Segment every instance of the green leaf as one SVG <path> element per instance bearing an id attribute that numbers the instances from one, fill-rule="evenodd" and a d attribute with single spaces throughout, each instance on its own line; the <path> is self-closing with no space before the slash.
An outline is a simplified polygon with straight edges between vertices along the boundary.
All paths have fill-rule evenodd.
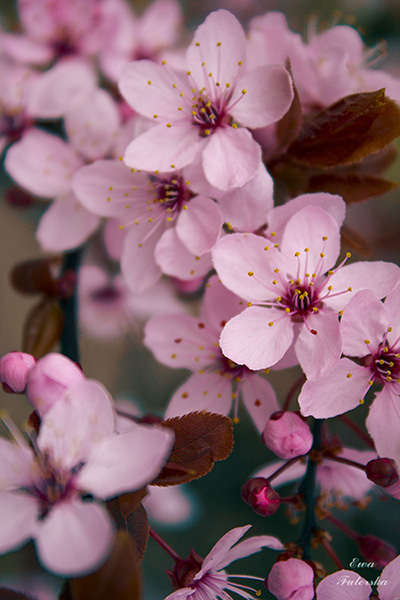
<path id="1" fill-rule="evenodd" d="M 162 423 L 175 431 L 175 443 L 167 464 L 152 484 L 163 486 L 185 483 L 206 475 L 213 467 L 215 461 L 227 459 L 233 448 L 233 428 L 231 419 L 222 415 L 203 411 L 201 412 L 194 412 L 178 417 L 168 419 Z"/>
<path id="2" fill-rule="evenodd" d="M 372 154 L 376 153 L 387 145 L 400 135 L 400 110 L 396 103 L 385 96 L 385 89 L 377 91 L 350 95 L 338 101 L 305 122 L 297 138 L 289 148 L 288 155 L 297 162 L 303 165 L 318 167 L 331 167 L 355 163 Z"/>

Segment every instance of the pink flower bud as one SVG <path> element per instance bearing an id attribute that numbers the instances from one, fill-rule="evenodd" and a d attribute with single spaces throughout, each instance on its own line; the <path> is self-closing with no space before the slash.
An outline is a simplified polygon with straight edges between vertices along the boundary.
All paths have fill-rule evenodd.
<path id="1" fill-rule="evenodd" d="M 366 466 L 366 472 L 367 478 L 377 485 L 385 488 L 393 485 L 399 481 L 399 476 L 396 469 L 396 462 L 389 458 L 379 458 L 368 462 Z"/>
<path id="2" fill-rule="evenodd" d="M 268 577 L 266 584 L 269 591 L 279 600 L 312 600 L 314 597 L 314 572 L 311 566 L 302 560 L 291 558 L 286 561 L 279 561 L 274 564 Z"/>
<path id="3" fill-rule="evenodd" d="M 263 441 L 269 449 L 271 449 L 279 458 L 288 459 L 306 454 L 311 448 L 313 441 L 313 436 L 307 424 L 302 420 L 300 416 L 292 412 L 278 412 L 271 415 L 265 426 L 262 436 Z"/>
<path id="4" fill-rule="evenodd" d="M 7 354 L 0 359 L 0 378 L 4 391 L 8 393 L 23 393 L 25 390 L 28 374 L 32 367 L 35 365 L 36 361 L 34 357 L 28 354 L 19 352 L 12 352 Z"/>
<path id="5" fill-rule="evenodd" d="M 71 360 L 59 353 L 51 353 L 38 360 L 36 364 L 29 373 L 26 392 L 28 399 L 37 410 L 42 417 L 51 406 L 61 398 L 69 385 L 78 382 L 83 381 L 85 378 L 80 368 Z"/>
<path id="6" fill-rule="evenodd" d="M 397 552 L 392 545 L 377 537 L 372 535 L 366 535 L 357 537 L 357 542 L 361 555 L 369 562 L 374 562 L 376 568 L 382 568 L 384 567 L 397 556 Z"/>
<path id="7" fill-rule="evenodd" d="M 252 507 L 255 512 L 263 516 L 268 516 L 274 514 L 278 509 L 280 505 L 280 499 L 279 495 L 272 487 L 269 483 L 268 480 L 262 477 L 256 477 L 247 481 L 242 488 L 241 493 L 243 500 Z"/>

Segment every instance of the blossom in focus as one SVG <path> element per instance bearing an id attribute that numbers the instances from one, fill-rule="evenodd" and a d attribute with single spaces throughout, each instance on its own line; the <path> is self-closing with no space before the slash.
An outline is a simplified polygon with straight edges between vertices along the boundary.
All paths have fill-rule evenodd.
<path id="1" fill-rule="evenodd" d="M 314 596 L 314 572 L 311 566 L 304 561 L 294 558 L 289 559 L 276 562 L 273 566 L 268 576 L 267 583 L 268 590 L 279 600 L 313 600 Z"/>
<path id="2" fill-rule="evenodd" d="M 218 598 L 224 598 L 224 600 L 231 600 L 230 591 L 247 600 L 253 600 L 256 590 L 232 581 L 235 577 L 253 579 L 260 579 L 250 576 L 238 576 L 226 574 L 225 569 L 230 563 L 260 551 L 264 547 L 276 550 L 284 550 L 283 546 L 277 538 L 265 535 L 252 537 L 237 543 L 251 526 L 247 526 L 234 528 L 225 534 L 213 547 L 207 556 L 202 560 L 192 561 L 192 571 L 183 570 L 184 576 L 184 582 L 180 581 L 178 572 L 171 575 L 177 589 L 164 600 L 185 600 L 189 598 L 193 600 L 214 600 Z M 179 570 L 179 564 L 175 570 Z"/>
<path id="3" fill-rule="evenodd" d="M 0 538 L 0 553 L 6 553 L 33 539 L 41 562 L 48 569 L 62 575 L 81 574 L 95 569 L 108 556 L 113 540 L 113 528 L 110 517 L 101 501 L 124 492 L 140 489 L 155 477 L 163 466 L 173 442 L 173 433 L 164 427 L 133 424 L 122 433 L 115 432 L 115 416 L 111 398 L 103 386 L 94 381 L 84 381 L 70 386 L 62 398 L 50 408 L 43 417 L 38 435 L 32 448 L 14 428 L 8 425 L 15 441 L 0 440 L 0 469 L 1 479 L 0 506 L 3 522 Z"/>
<path id="4" fill-rule="evenodd" d="M 205 176 L 211 185 L 223 190 L 227 190 L 244 185 L 258 170 L 261 160 L 261 150 L 248 129 L 262 127 L 279 120 L 288 110 L 294 97 L 290 77 L 285 68 L 277 65 L 263 65 L 252 71 L 246 70 L 246 41 L 245 34 L 240 24 L 232 14 L 224 10 L 219 10 L 210 14 L 195 32 L 193 41 L 187 50 L 186 61 L 188 69 L 185 75 L 174 71 L 166 64 L 158 65 L 147 60 L 136 61 L 124 67 L 119 83 L 121 92 L 126 101 L 140 114 L 156 121 L 156 126 L 134 140 L 127 148 L 124 159 L 128 166 L 149 171 L 173 171 L 191 163 L 200 155 Z"/>
<path id="5" fill-rule="evenodd" d="M 213 276 L 208 282 L 199 319 L 191 315 L 177 314 L 169 314 L 156 316 L 149 320 L 145 327 L 145 344 L 160 362 L 174 368 L 187 368 L 194 372 L 174 393 L 166 410 L 166 418 L 182 415 L 194 411 L 205 410 L 222 414 L 229 414 L 233 402 L 235 415 L 240 395 L 256 427 L 261 432 L 270 414 L 278 410 L 277 400 L 271 384 L 259 374 L 226 359 L 219 348 L 218 341 L 221 329 L 229 318 L 240 310 L 243 301 L 228 290 Z"/>
<path id="6" fill-rule="evenodd" d="M 340 570 L 324 578 L 317 587 L 316 592 L 316 600 L 341 600 L 345 597 L 348 600 L 367 600 L 371 597 L 372 589 L 370 583 L 354 571 L 346 570 Z M 398 556 L 383 569 L 379 579 L 377 590 L 379 600 L 397 600 L 400 596 L 400 557 Z"/>
<path id="7" fill-rule="evenodd" d="M 350 300 L 350 294 L 366 288 L 372 288 L 381 297 L 386 296 L 396 285 L 399 279 L 399 268 L 394 264 L 382 262 L 361 262 L 343 266 L 343 262 L 334 268 L 340 249 L 340 232 L 336 219 L 326 211 L 316 206 L 306 206 L 293 215 L 286 225 L 279 248 L 258 235 L 235 234 L 225 237 L 219 241 L 212 252 L 214 265 L 223 284 L 235 293 L 249 301 L 248 308 L 228 322 L 221 334 L 220 342 L 223 353 L 231 360 L 255 370 L 272 366 L 278 362 L 293 344 L 298 361 L 308 378 L 320 377 L 330 372 L 339 360 L 342 348 L 338 314 Z"/>

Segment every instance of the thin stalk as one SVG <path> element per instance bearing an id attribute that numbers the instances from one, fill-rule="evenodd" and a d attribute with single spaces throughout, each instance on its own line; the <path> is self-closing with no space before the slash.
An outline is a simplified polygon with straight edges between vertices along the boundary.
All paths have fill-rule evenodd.
<path id="1" fill-rule="evenodd" d="M 321 544 L 326 552 L 332 560 L 338 569 L 341 570 L 345 568 L 331 546 L 327 539 L 323 538 L 321 540 Z"/>
<path id="2" fill-rule="evenodd" d="M 357 534 L 351 529 L 346 525 L 334 517 L 330 514 L 325 516 L 325 519 L 332 523 L 333 525 L 339 529 L 349 537 L 354 540 L 357 541 L 359 537 L 359 535 Z"/>
<path id="3" fill-rule="evenodd" d="M 154 540 L 176 563 L 182 560 L 182 558 L 163 540 L 150 526 L 149 530 L 149 534 Z"/>
<path id="4" fill-rule="evenodd" d="M 62 353 L 76 363 L 80 363 L 78 336 L 77 324 L 78 320 L 77 286 L 75 284 L 73 294 L 69 297 L 61 300 L 60 304 L 64 314 L 65 322 L 60 342 L 60 349 Z M 81 250 L 77 250 L 67 254 L 65 258 L 62 275 L 69 271 L 73 271 L 77 277 L 81 255 Z"/>
<path id="5" fill-rule="evenodd" d="M 353 460 L 349 459 L 333 454 L 332 455 L 328 454 L 325 456 L 331 460 L 357 468 L 364 471 L 365 473 L 366 467 L 366 466 Z"/>
<path id="6" fill-rule="evenodd" d="M 270 482 L 283 472 L 289 467 L 296 462 L 302 458 L 302 456 L 298 456 L 291 459 L 290 459 L 286 462 L 280 467 L 271 475 L 267 478 L 268 482 Z"/>

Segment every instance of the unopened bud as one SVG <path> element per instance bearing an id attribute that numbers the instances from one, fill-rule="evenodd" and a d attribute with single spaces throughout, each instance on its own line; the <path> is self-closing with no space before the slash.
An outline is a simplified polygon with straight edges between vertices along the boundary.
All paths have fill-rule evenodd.
<path id="1" fill-rule="evenodd" d="M 8 393 L 23 393 L 26 387 L 28 374 L 29 372 L 36 362 L 35 358 L 29 354 L 20 352 L 12 352 L 7 354 L 0 359 L 0 380 L 4 390 Z"/>
<path id="2" fill-rule="evenodd" d="M 262 477 L 256 477 L 247 481 L 242 488 L 241 493 L 243 500 L 252 507 L 255 512 L 263 516 L 269 516 L 275 513 L 278 509 L 280 505 L 280 498 L 278 493 L 273 489 L 268 480 Z"/>
<path id="3" fill-rule="evenodd" d="M 396 462 L 389 458 L 381 458 L 369 461 L 366 466 L 366 472 L 367 478 L 377 485 L 385 488 L 393 485 L 399 481 L 399 476 L 396 469 Z"/>
<path id="4" fill-rule="evenodd" d="M 313 600 L 314 596 L 314 571 L 312 567 L 301 559 L 291 558 L 286 561 L 279 561 L 274 564 L 266 581 L 267 589 L 279 600 Z"/>
<path id="5" fill-rule="evenodd" d="M 357 537 L 357 543 L 361 554 L 367 561 L 375 563 L 375 568 L 383 568 L 397 556 L 397 551 L 392 545 L 377 537 L 372 535 L 366 535 Z"/>
<path id="6" fill-rule="evenodd" d="M 279 412 L 271 415 L 265 426 L 262 436 L 262 439 L 266 446 L 274 452 L 279 458 L 288 459 L 306 454 L 311 448 L 313 441 L 313 437 L 308 425 L 304 422 L 300 416 L 293 412 Z"/>

